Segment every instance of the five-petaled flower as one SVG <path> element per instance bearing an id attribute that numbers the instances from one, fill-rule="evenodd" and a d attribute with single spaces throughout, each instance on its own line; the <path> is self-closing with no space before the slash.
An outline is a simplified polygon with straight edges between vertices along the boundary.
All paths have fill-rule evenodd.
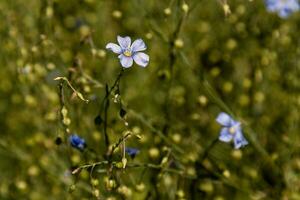
<path id="1" fill-rule="evenodd" d="M 294 12 L 298 11 L 300 8 L 298 0 L 266 0 L 266 2 L 267 10 L 271 12 L 277 12 L 280 17 L 285 18 L 287 17 Z"/>
<path id="2" fill-rule="evenodd" d="M 139 152 L 139 150 L 135 148 L 127 147 L 126 146 L 125 151 L 133 160 L 135 157 Z"/>
<path id="3" fill-rule="evenodd" d="M 135 63 L 143 67 L 147 66 L 149 62 L 149 56 L 141 51 L 143 51 L 147 49 L 146 45 L 142 39 L 139 39 L 135 40 L 131 45 L 131 38 L 127 36 L 125 37 L 117 36 L 118 45 L 114 43 L 109 43 L 106 45 L 106 49 L 108 49 L 117 54 L 119 54 L 118 59 L 119 57 L 121 65 L 125 68 L 129 68 L 133 65 L 133 61 L 134 59 Z"/>
<path id="4" fill-rule="evenodd" d="M 84 139 L 79 137 L 77 134 L 74 134 L 69 137 L 69 141 L 72 147 L 73 147 L 81 151 L 83 151 L 86 147 L 87 146 L 85 141 Z"/>
<path id="5" fill-rule="evenodd" d="M 220 113 L 216 119 L 217 122 L 223 126 L 223 127 L 220 132 L 219 139 L 220 141 L 227 142 L 227 143 L 233 140 L 235 149 L 238 149 L 248 144 L 248 142 L 244 137 L 242 133 L 241 123 L 237 121 L 235 121 L 232 117 L 227 114 L 223 112 L 221 113 Z"/>

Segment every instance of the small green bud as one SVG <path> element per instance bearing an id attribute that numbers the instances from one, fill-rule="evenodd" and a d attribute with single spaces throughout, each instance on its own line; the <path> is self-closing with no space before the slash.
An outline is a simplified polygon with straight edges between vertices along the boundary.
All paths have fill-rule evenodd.
<path id="1" fill-rule="evenodd" d="M 189 9 L 189 6 L 185 3 L 183 3 L 182 8 L 182 10 L 186 13 L 188 13 Z"/>
<path id="2" fill-rule="evenodd" d="M 177 38 L 174 43 L 176 48 L 182 48 L 184 45 L 184 43 L 182 39 L 178 38 Z"/>
<path id="3" fill-rule="evenodd" d="M 117 19 L 123 18 L 122 17 L 122 12 L 118 10 L 114 10 L 112 13 L 112 16 Z"/>
<path id="4" fill-rule="evenodd" d="M 172 12 L 170 8 L 169 7 L 164 9 L 164 14 L 167 16 L 171 15 Z"/>

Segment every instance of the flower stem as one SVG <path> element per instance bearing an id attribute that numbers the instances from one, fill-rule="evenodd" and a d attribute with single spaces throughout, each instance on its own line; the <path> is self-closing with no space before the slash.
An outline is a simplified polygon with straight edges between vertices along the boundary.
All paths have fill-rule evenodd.
<path id="1" fill-rule="evenodd" d="M 169 41 L 169 53 L 168 55 L 169 63 L 170 79 L 168 83 L 166 94 L 166 98 L 164 106 L 165 116 L 166 121 L 164 126 L 163 129 L 163 133 L 166 135 L 168 132 L 170 122 L 171 110 L 171 91 L 174 79 L 174 68 L 177 58 L 175 46 L 175 41 L 180 33 L 186 15 L 184 12 L 180 17 L 180 18 L 177 24 L 176 25 L 175 29 L 171 35 Z"/>
<path id="2" fill-rule="evenodd" d="M 218 142 L 218 138 L 214 139 L 211 143 L 205 150 L 200 160 L 198 161 L 201 163 L 207 158 L 210 151 L 217 143 Z"/>
<path id="3" fill-rule="evenodd" d="M 112 86 L 109 88 L 107 84 L 105 88 L 106 93 L 105 96 L 102 101 L 100 110 L 99 111 L 99 115 L 97 116 L 101 116 L 101 115 L 104 109 L 104 117 L 103 121 L 104 125 L 103 124 L 103 129 L 105 140 L 105 144 L 107 151 L 108 152 L 109 152 L 109 148 L 110 144 L 109 137 L 107 131 L 108 112 L 108 111 L 110 103 L 109 97 L 113 91 L 117 86 L 118 89 L 120 81 L 124 71 L 124 67 L 123 69 L 122 67 L 119 73 Z"/>

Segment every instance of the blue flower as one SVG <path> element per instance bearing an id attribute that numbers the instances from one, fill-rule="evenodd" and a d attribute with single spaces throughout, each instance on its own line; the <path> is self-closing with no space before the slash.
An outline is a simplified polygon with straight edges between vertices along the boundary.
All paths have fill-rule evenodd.
<path id="1" fill-rule="evenodd" d="M 125 150 L 126 153 L 133 159 L 139 152 L 139 150 L 135 148 L 126 147 Z"/>
<path id="2" fill-rule="evenodd" d="M 69 137 L 69 141 L 72 147 L 73 147 L 81 151 L 83 151 L 86 147 L 87 146 L 85 140 L 81 138 L 76 134 L 74 134 Z"/>
<path id="3" fill-rule="evenodd" d="M 233 139 L 235 149 L 238 149 L 248 144 L 248 142 L 244 137 L 242 133 L 241 123 L 237 121 L 236 121 L 227 114 L 222 112 L 223 113 L 220 113 L 216 119 L 217 122 L 223 126 L 223 127 L 220 132 L 219 139 L 220 141 L 227 142 L 227 143 L 232 141 Z"/>
<path id="4" fill-rule="evenodd" d="M 271 12 L 277 12 L 280 17 L 285 18 L 287 17 L 294 12 L 298 11 L 300 8 L 298 0 L 266 0 L 266 2 L 267 10 Z"/>
<path id="5" fill-rule="evenodd" d="M 146 50 L 147 48 L 143 40 L 139 39 L 135 40 L 131 45 L 131 38 L 127 36 L 126 37 L 122 37 L 118 36 L 117 39 L 119 45 L 118 45 L 114 43 L 109 43 L 106 45 L 106 49 L 108 49 L 117 54 L 119 54 L 118 59 L 119 57 L 121 65 L 125 68 L 130 68 L 133 64 L 133 60 L 137 64 L 143 67 L 147 66 L 149 62 L 149 57 L 147 54 L 140 52 Z"/>

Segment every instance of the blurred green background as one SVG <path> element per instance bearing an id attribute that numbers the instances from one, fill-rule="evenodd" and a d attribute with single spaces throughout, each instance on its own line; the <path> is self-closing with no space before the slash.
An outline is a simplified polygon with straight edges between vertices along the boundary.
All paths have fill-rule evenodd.
<path id="1" fill-rule="evenodd" d="M 0 200 L 27 199 L 33 200 L 46 199 L 209 199 L 217 200 L 236 199 L 300 199 L 300 158 L 299 143 L 300 71 L 300 14 L 296 13 L 284 20 L 273 13 L 267 13 L 263 0 L 227 0 L 232 14 L 224 15 L 224 2 L 215 0 L 168 0 L 164 1 L 150 0 L 77 0 L 73 1 L 65 0 L 0 0 L 0 130 Z M 70 170 L 82 165 L 103 160 L 106 149 L 102 127 L 95 126 L 94 121 L 105 93 L 105 84 L 112 85 L 121 68 L 117 56 L 105 50 L 105 44 L 116 41 L 117 35 L 143 39 L 148 47 L 146 52 L 150 57 L 149 67 L 141 68 L 136 65 L 125 71 L 120 83 L 122 103 L 127 112 L 126 118 L 127 126 L 119 115 L 119 106 L 110 99 L 108 122 L 108 133 L 112 144 L 118 141 L 124 131 L 129 130 L 140 135 L 143 139 L 129 138 L 126 146 L 138 148 L 140 152 L 134 160 L 128 158 L 128 168 L 110 171 L 104 166 L 97 166 L 92 172 L 88 169 L 72 176 Z M 230 144 L 219 142 L 209 146 L 218 136 L 220 127 L 215 121 L 216 115 L 228 107 L 242 123 L 247 138 L 251 136 L 250 145 L 235 151 Z M 64 98 L 68 121 L 63 125 L 60 115 L 59 81 L 52 80 L 58 76 L 66 76 L 74 88 L 90 101 L 86 103 L 75 97 L 68 85 L 64 84 Z M 76 133 L 85 139 L 90 150 L 82 153 L 70 147 L 64 139 L 61 145 L 54 144 L 57 137 L 65 138 L 64 131 L 66 124 L 71 133 Z M 133 163 L 152 164 L 160 167 L 129 167 Z M 113 161 L 121 161 L 121 151 L 115 151 Z M 177 152 L 173 146 L 178 146 L 183 151 Z M 167 159 L 167 164 L 160 165 L 163 159 Z"/>

